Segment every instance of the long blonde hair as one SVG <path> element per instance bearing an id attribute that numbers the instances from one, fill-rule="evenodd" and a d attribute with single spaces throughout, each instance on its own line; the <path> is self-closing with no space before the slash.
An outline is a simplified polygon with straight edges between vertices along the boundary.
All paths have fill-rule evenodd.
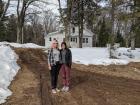
<path id="1" fill-rule="evenodd" d="M 59 42 L 55 39 L 54 39 L 51 44 L 51 48 L 55 48 L 54 45 L 54 43 L 58 43 Z M 57 49 L 59 49 L 59 46 L 57 46 Z"/>

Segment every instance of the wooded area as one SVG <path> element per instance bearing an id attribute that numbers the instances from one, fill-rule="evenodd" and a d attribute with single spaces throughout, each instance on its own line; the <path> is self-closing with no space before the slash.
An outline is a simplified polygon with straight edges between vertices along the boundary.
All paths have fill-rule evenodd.
<path id="1" fill-rule="evenodd" d="M 60 16 L 60 22 L 63 23 L 66 36 L 66 41 L 69 45 L 70 28 L 71 24 L 73 24 L 79 27 L 79 45 L 80 49 L 82 46 L 83 32 L 84 26 L 85 26 L 94 33 L 93 40 L 93 44 L 92 42 L 93 47 L 105 47 L 107 43 L 111 43 L 112 46 L 115 43 L 120 43 L 121 46 L 126 47 L 131 47 L 131 49 L 135 49 L 135 47 L 140 47 L 140 1 L 136 0 L 58 0 Z M 4 2 L 3 0 L 0 0 L 0 41 L 5 41 L 23 43 L 32 42 L 37 44 L 44 45 L 44 34 L 55 31 L 58 25 L 57 19 L 58 17 L 50 10 L 45 11 L 41 11 L 44 14 L 43 19 L 40 19 L 40 11 L 37 11 L 37 10 L 30 13 L 28 12 L 27 11 L 30 5 L 36 6 L 36 7 L 40 8 L 45 4 L 46 6 L 50 5 L 49 3 L 42 0 L 16 0 L 18 5 L 15 9 L 16 9 L 17 13 L 7 16 L 6 13 L 8 8 L 11 1 L 12 0 L 8 0 L 8 2 Z M 62 3 L 63 5 L 62 1 L 66 3 L 66 8 L 63 8 Z"/>
<path id="2" fill-rule="evenodd" d="M 66 26 L 69 30 L 68 26 L 68 22 L 76 25 L 79 27 L 79 39 L 81 39 L 79 43 L 79 47 L 82 47 L 82 40 L 83 30 L 83 26 L 86 25 L 88 29 L 89 29 L 95 34 L 93 38 L 93 46 L 96 47 L 104 47 L 108 43 L 114 44 L 115 43 L 119 43 L 122 45 L 120 46 L 129 47 L 131 46 L 132 49 L 135 49 L 135 47 L 140 47 L 140 2 L 136 0 L 68 0 L 67 4 L 67 8 L 63 14 L 61 13 L 61 18 L 64 20 L 63 15 L 67 14 L 68 17 L 65 21 L 68 21 Z M 60 4 L 60 0 L 58 0 L 59 2 Z M 59 7 L 61 11 L 61 7 Z"/>
<path id="3" fill-rule="evenodd" d="M 0 41 L 4 41 L 22 43 L 35 43 L 40 45 L 44 45 L 44 36 L 45 32 L 48 33 L 53 31 L 56 30 L 55 21 L 56 15 L 50 10 L 43 10 L 44 8 L 40 6 L 45 5 L 49 5 L 48 2 L 41 0 L 15 0 L 16 3 L 17 1 L 17 6 L 16 4 L 15 9 L 16 13 L 14 14 L 7 15 L 6 13 L 8 8 L 10 7 L 10 2 L 13 2 L 13 0 L 8 0 L 8 2 L 4 2 L 3 0 L 0 0 Z M 28 9 L 33 9 L 28 7 L 30 6 L 34 6 L 33 7 L 33 8 L 36 8 L 31 11 Z M 42 17 L 38 15 L 42 15 L 43 13 L 43 16 Z"/>

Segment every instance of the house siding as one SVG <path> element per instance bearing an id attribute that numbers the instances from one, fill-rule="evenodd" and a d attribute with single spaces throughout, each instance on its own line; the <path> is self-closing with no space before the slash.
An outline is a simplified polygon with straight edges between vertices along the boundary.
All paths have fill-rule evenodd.
<path id="1" fill-rule="evenodd" d="M 59 46 L 59 48 L 62 41 L 63 43 L 63 39 L 66 37 L 62 34 L 58 34 L 54 35 L 51 35 L 45 36 L 45 44 L 46 48 L 49 48 L 51 45 L 51 43 L 54 38 L 57 40 L 58 40 Z M 50 36 L 52 40 L 50 41 Z"/>
<path id="2" fill-rule="evenodd" d="M 71 35 L 70 41 L 70 45 L 72 48 L 76 47 L 77 49 L 79 46 L 79 38 L 77 37 L 72 37 Z M 84 44 L 82 39 L 82 46 L 85 47 L 92 47 L 92 37 L 90 36 L 87 37 L 82 37 L 86 39 L 87 38 L 88 39 L 88 43 L 86 43 L 86 40 Z M 77 42 L 75 42 L 71 41 L 71 38 L 77 38 Z"/>
<path id="3" fill-rule="evenodd" d="M 61 42 L 63 42 L 64 37 L 65 39 L 65 34 L 64 33 L 60 33 L 58 30 L 58 32 L 54 32 L 49 34 L 46 36 L 45 37 L 45 45 L 48 49 L 51 45 L 50 36 L 53 41 L 54 38 L 58 40 L 59 44 L 60 47 Z M 71 31 L 71 35 L 69 41 L 70 41 L 70 45 L 73 49 L 75 47 L 78 48 L 79 46 L 79 40 L 78 36 L 79 32 L 78 28 L 76 27 L 73 33 L 72 29 Z M 93 34 L 93 33 L 86 29 L 84 29 L 83 32 L 83 38 L 87 38 L 88 39 L 88 43 L 85 42 L 85 43 L 82 43 L 82 46 L 85 47 L 92 47 L 92 42 L 93 38 L 92 40 Z M 75 41 L 71 41 L 71 38 L 77 38 L 77 43 L 76 40 Z M 81 41 L 83 42 L 83 40 Z"/>

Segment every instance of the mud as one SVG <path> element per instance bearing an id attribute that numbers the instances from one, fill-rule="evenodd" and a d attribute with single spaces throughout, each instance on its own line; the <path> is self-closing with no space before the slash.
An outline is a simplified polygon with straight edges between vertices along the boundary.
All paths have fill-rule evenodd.
<path id="1" fill-rule="evenodd" d="M 8 98 L 7 103 L 1 105 L 140 105 L 140 72 L 139 74 L 140 68 L 140 63 L 132 63 L 128 65 L 122 66 L 111 65 L 109 66 L 101 66 L 89 65 L 89 66 L 73 64 L 71 72 L 71 84 L 70 91 L 66 93 L 61 92 L 56 94 L 55 95 L 51 93 L 50 82 L 50 78 L 49 71 L 47 67 L 47 56 L 42 50 L 38 49 L 15 49 L 16 52 L 19 56 L 18 64 L 21 66 L 21 69 L 15 78 L 10 87 L 10 88 L 13 92 L 12 96 Z M 63 87 L 62 86 L 61 81 L 61 75 L 60 73 L 59 82 L 59 88 Z"/>

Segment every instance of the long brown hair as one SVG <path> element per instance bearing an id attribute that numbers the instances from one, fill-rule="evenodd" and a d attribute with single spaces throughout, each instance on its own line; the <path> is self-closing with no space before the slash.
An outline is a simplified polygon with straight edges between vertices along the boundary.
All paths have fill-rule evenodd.
<path id="1" fill-rule="evenodd" d="M 65 45 L 65 49 L 67 49 L 67 45 L 66 42 L 62 42 L 61 45 L 61 49 L 63 44 Z"/>

